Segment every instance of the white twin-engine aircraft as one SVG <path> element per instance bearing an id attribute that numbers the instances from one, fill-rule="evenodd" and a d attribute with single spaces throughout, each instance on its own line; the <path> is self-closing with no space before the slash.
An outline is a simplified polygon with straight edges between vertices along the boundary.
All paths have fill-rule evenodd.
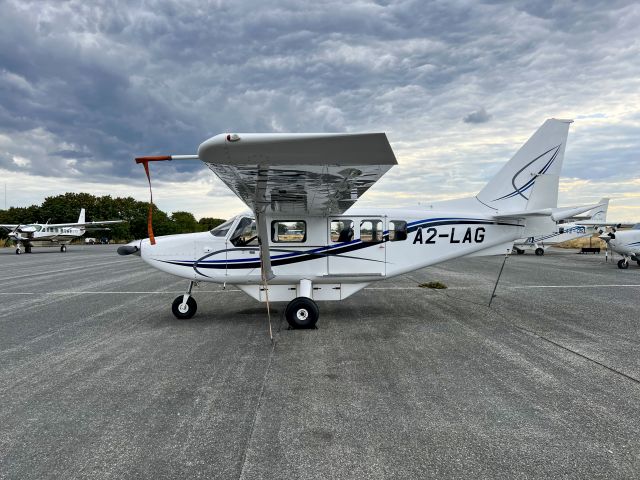
<path id="1" fill-rule="evenodd" d="M 614 228 L 610 232 L 601 234 L 599 238 L 607 242 L 612 251 L 619 253 L 623 257 L 617 264 L 619 269 L 628 269 L 630 260 L 636 261 L 640 267 L 640 224 L 635 224 L 630 230 L 618 231 Z"/>
<path id="2" fill-rule="evenodd" d="M 116 220 L 96 222 L 85 222 L 85 208 L 81 209 L 78 221 L 74 223 L 44 224 L 35 223 L 31 224 L 6 224 L 0 225 L 0 228 L 9 231 L 8 237 L 15 242 L 16 246 L 15 254 L 21 254 L 24 246 L 24 253 L 31 253 L 33 246 L 39 246 L 60 245 L 60 252 L 66 252 L 67 246 L 73 239 L 83 236 L 86 232 L 86 227 L 97 227 L 112 224 L 122 223 L 124 220 Z"/>
<path id="3" fill-rule="evenodd" d="M 209 232 L 167 236 L 136 241 L 117 249 L 120 255 L 137 254 L 154 268 L 191 280 L 187 292 L 174 300 L 171 311 L 180 319 L 193 317 L 197 307 L 191 291 L 195 282 L 214 282 L 234 285 L 259 301 L 287 301 L 286 319 L 293 328 L 313 327 L 320 316 L 316 301 L 343 300 L 373 282 L 464 256 L 508 253 L 515 240 L 540 233 L 539 229 L 528 227 L 532 219 L 549 218 L 558 221 L 592 209 L 595 205 L 557 209 L 558 184 L 570 121 L 551 119 L 546 121 L 515 155 L 476 196 L 432 205 L 429 209 L 353 208 L 354 203 L 397 162 L 385 134 L 220 134 L 199 145 L 198 155 L 165 157 L 144 157 L 135 160 L 148 170 L 148 162 L 158 160 L 200 159 L 239 197 L 250 207 L 251 212 L 236 216 Z"/>
<path id="4" fill-rule="evenodd" d="M 520 239 L 514 243 L 514 249 L 517 254 L 523 254 L 527 250 L 533 250 L 537 256 L 543 255 L 546 249 L 551 246 L 575 239 L 590 236 L 599 232 L 601 228 L 615 225 L 610 223 L 606 223 L 606 218 L 609 202 L 609 198 L 602 198 L 599 202 L 599 206 L 595 208 L 590 216 L 584 219 L 577 219 L 568 223 L 556 223 L 549 221 L 549 227 L 546 233 L 542 235 L 529 237 L 525 239 Z"/>

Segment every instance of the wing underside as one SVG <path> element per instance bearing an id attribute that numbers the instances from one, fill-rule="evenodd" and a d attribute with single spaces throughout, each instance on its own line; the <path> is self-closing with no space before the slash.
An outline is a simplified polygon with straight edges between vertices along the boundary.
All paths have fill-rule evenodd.
<path id="1" fill-rule="evenodd" d="M 199 150 L 199 156 L 226 185 L 254 211 L 265 212 L 300 213 L 315 215 L 340 214 L 350 207 L 397 162 L 385 134 L 287 134 L 277 135 L 239 134 L 234 137 L 219 135 L 202 144 Z"/>

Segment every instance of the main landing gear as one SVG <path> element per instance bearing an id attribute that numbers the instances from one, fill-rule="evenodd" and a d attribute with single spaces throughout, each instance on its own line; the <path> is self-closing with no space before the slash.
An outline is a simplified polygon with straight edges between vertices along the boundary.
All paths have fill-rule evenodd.
<path id="1" fill-rule="evenodd" d="M 305 329 L 314 328 L 319 318 L 319 309 L 317 305 L 312 299 L 312 281 L 304 279 L 300 281 L 299 290 L 300 296 L 291 301 L 287 306 L 285 312 L 286 319 L 290 326 L 295 329 Z"/>
<path id="2" fill-rule="evenodd" d="M 545 252 L 543 248 L 539 247 L 535 249 L 535 255 L 540 256 L 544 255 Z"/>
<path id="3" fill-rule="evenodd" d="M 63 253 L 65 253 L 67 250 L 66 245 L 62 245 L 60 248 L 60 252 Z"/>
<path id="4" fill-rule="evenodd" d="M 197 310 L 197 304 L 195 300 L 191 295 L 192 289 L 196 283 L 194 281 L 190 281 L 188 291 L 183 295 L 179 296 L 173 301 L 172 306 L 172 311 L 175 317 L 179 319 L 188 319 L 192 318 L 195 314 Z"/>

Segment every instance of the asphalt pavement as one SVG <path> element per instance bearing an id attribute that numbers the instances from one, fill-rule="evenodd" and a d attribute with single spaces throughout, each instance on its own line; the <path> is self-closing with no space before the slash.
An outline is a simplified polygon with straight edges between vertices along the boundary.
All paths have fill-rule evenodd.
<path id="1" fill-rule="evenodd" d="M 148 478 L 316 479 L 337 478 L 640 478 L 640 266 L 620 270 L 602 255 L 580 255 L 571 250 L 548 250 L 546 256 L 520 255 L 508 258 L 491 309 L 487 304 L 503 259 L 499 257 L 461 259 L 374 284 L 345 301 L 320 303 L 321 316 L 316 330 L 288 330 L 282 303 L 271 306 L 275 343 L 269 341 L 266 307 L 234 288 L 202 283 L 194 292 L 199 309 L 193 320 L 177 321 L 170 311 L 170 302 L 186 288 L 186 281 L 153 270 L 136 257 L 118 257 L 115 246 L 71 246 L 64 255 L 56 249 L 34 248 L 34 253 L 16 256 L 11 248 L 0 249 L 0 479 Z M 423 289 L 418 284 L 437 280 L 450 287 L 445 290 Z"/>

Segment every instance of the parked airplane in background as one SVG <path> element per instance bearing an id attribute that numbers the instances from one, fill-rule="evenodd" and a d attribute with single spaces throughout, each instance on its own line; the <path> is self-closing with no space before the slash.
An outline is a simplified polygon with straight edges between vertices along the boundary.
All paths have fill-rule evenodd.
<path id="1" fill-rule="evenodd" d="M 105 225 L 122 223 L 124 220 L 115 220 L 96 222 L 85 222 L 85 208 L 81 209 L 78 221 L 74 223 L 47 224 L 8 224 L 0 225 L 0 228 L 9 231 L 8 237 L 16 243 L 16 254 L 21 254 L 24 246 L 24 253 L 31 253 L 33 246 L 39 246 L 60 245 L 60 252 L 66 252 L 67 246 L 73 239 L 78 238 L 84 235 L 86 231 L 86 227 L 97 227 Z"/>
<path id="2" fill-rule="evenodd" d="M 619 269 L 627 269 L 629 266 L 629 260 L 636 261 L 640 267 L 640 224 L 635 224 L 630 230 L 618 231 L 614 229 L 610 232 L 601 234 L 599 238 L 607 242 L 611 250 L 624 256 L 617 264 Z"/>
<path id="3" fill-rule="evenodd" d="M 120 255 L 136 254 L 156 269 L 191 280 L 187 292 L 173 300 L 172 311 L 177 318 L 191 318 L 198 308 L 191 291 L 196 281 L 233 284 L 259 301 L 287 301 L 286 320 L 294 327 L 312 327 L 320 315 L 316 301 L 345 299 L 373 282 L 462 256 L 489 255 L 509 252 L 516 239 L 541 233 L 527 229 L 527 221 L 537 217 L 549 217 L 555 222 L 590 210 L 597 205 L 560 209 L 556 208 L 559 176 L 563 160 L 570 120 L 551 119 L 546 121 L 515 155 L 476 196 L 432 205 L 430 209 L 352 208 L 353 204 L 397 162 L 385 134 L 220 134 L 202 143 L 196 155 L 137 158 L 148 173 L 148 161 L 200 159 L 239 197 L 250 207 L 251 212 L 236 216 L 209 232 L 154 238 L 150 227 L 150 239 L 136 241 L 117 249 Z"/>
<path id="4" fill-rule="evenodd" d="M 606 218 L 609 202 L 609 198 L 602 198 L 599 202 L 593 213 L 588 217 L 568 223 L 557 223 L 548 221 L 549 228 L 548 233 L 519 240 L 514 243 L 514 250 L 519 254 L 523 254 L 527 250 L 533 250 L 537 256 L 543 255 L 546 249 L 551 246 L 562 243 L 566 241 L 593 235 L 598 232 L 600 227 L 611 225 L 606 223 Z"/>

